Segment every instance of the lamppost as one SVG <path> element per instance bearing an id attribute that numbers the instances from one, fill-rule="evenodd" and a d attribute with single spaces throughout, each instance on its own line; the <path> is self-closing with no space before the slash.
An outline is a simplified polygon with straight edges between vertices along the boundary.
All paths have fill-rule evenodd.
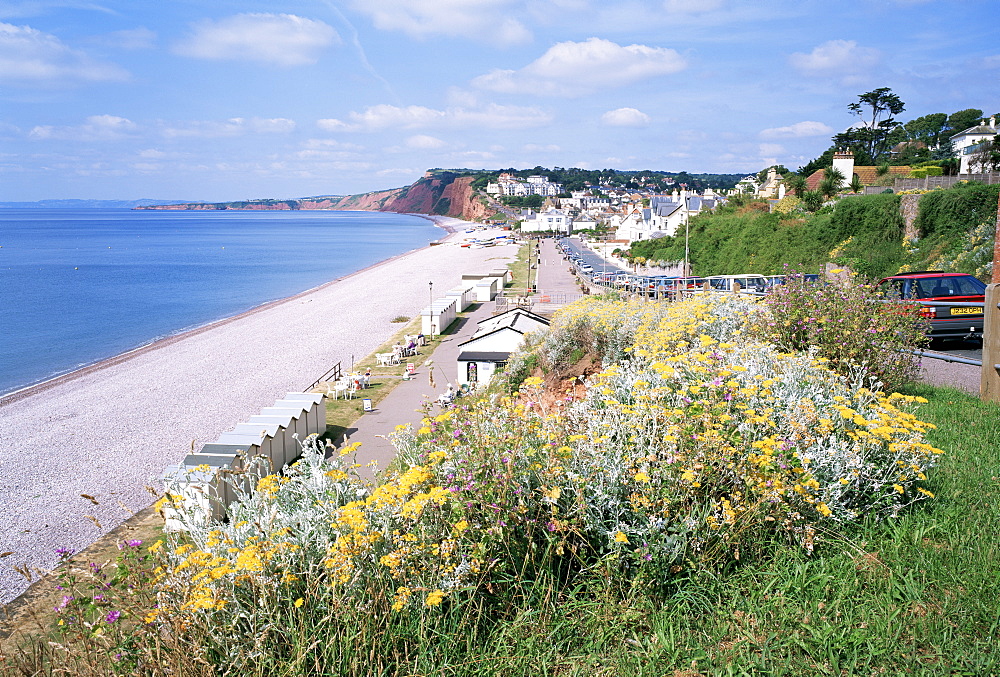
<path id="1" fill-rule="evenodd" d="M 683 277 L 689 277 L 689 225 L 687 219 L 685 219 L 685 253 L 684 266 Z"/>
<path id="2" fill-rule="evenodd" d="M 430 304 L 429 308 L 430 320 L 430 337 L 433 341 L 434 333 L 434 327 L 433 304 L 433 283 L 431 280 L 429 283 L 429 292 Z"/>

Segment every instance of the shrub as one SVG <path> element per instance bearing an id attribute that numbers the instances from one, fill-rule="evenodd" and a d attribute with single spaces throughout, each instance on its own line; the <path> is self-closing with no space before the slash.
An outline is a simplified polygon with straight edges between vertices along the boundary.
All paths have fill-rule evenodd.
<path id="1" fill-rule="evenodd" d="M 404 323 L 409 322 L 411 318 L 407 317 L 409 316 L 404 316 L 400 315 L 395 317 L 390 321 L 393 323 Z"/>
<path id="2" fill-rule="evenodd" d="M 769 313 L 758 317 L 757 333 L 765 340 L 786 351 L 812 351 L 818 356 L 828 360 L 831 368 L 844 375 L 861 375 L 874 389 L 892 391 L 913 380 L 919 372 L 919 358 L 904 350 L 926 345 L 926 321 L 919 316 L 918 308 L 884 300 L 873 286 L 860 284 L 832 285 L 807 281 L 801 276 L 791 275 L 787 284 L 774 288 L 763 302 Z"/>

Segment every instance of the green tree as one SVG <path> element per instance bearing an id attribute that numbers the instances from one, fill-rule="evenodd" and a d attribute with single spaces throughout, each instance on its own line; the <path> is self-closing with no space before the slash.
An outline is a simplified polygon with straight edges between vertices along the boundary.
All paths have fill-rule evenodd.
<path id="1" fill-rule="evenodd" d="M 898 141 L 922 141 L 932 148 L 937 148 L 940 144 L 943 136 L 948 128 L 948 115 L 944 113 L 934 113 L 922 116 L 900 125 L 894 130 L 894 134 L 898 131 L 900 137 Z"/>
<path id="2" fill-rule="evenodd" d="M 797 196 L 801 197 L 807 191 L 807 186 L 806 177 L 798 174 L 792 174 L 791 176 L 787 176 L 785 182 L 789 190 Z"/>
<path id="3" fill-rule="evenodd" d="M 979 109 L 964 109 L 951 114 L 948 119 L 949 136 L 953 136 L 969 128 L 979 124 L 983 116 L 983 111 Z"/>
<path id="4" fill-rule="evenodd" d="M 828 198 L 835 196 L 846 182 L 846 177 L 841 171 L 831 166 L 825 169 L 824 177 L 819 185 L 819 190 L 821 194 Z"/>
<path id="5" fill-rule="evenodd" d="M 858 101 L 848 105 L 848 110 L 857 115 L 863 124 L 862 128 L 856 130 L 860 140 L 865 146 L 866 151 L 872 160 L 878 160 L 880 156 L 886 152 L 888 135 L 897 124 L 893 116 L 897 115 L 905 109 L 905 103 L 887 87 L 883 87 L 858 95 Z"/>
<path id="6" fill-rule="evenodd" d="M 860 178 L 857 174 L 852 174 L 851 180 L 849 184 L 850 188 L 853 193 L 860 193 L 864 190 L 864 186 Z"/>
<path id="7" fill-rule="evenodd" d="M 821 192 L 817 191 L 807 191 L 802 195 L 803 204 L 807 210 L 814 212 L 818 211 L 823 205 L 823 196 Z"/>

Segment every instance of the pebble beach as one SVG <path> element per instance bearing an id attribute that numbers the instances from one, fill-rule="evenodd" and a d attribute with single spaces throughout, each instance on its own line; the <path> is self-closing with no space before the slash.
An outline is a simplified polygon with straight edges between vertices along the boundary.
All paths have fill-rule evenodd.
<path id="1" fill-rule="evenodd" d="M 463 274 L 484 272 L 505 265 L 515 257 L 516 247 L 462 248 L 463 230 L 473 225 L 454 219 L 434 218 L 449 233 L 438 245 L 417 249 L 297 295 L 127 353 L 0 400 L 0 551 L 13 553 L 0 560 L 0 603 L 10 602 L 28 586 L 28 581 L 12 567 L 24 565 L 46 571 L 56 563 L 58 547 L 79 551 L 152 502 L 163 469 L 290 392 L 301 392 L 339 361 L 346 367 L 374 351 L 401 328 L 391 320 L 401 316 L 413 318 L 430 302 L 428 282 L 432 282 L 436 298 L 460 283 Z"/>

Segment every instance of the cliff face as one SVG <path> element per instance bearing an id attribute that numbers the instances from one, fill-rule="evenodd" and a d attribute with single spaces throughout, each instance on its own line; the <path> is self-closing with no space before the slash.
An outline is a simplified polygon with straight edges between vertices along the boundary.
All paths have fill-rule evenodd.
<path id="1" fill-rule="evenodd" d="M 160 206 L 136 207 L 140 209 L 208 210 L 346 210 L 433 214 L 471 220 L 483 219 L 494 213 L 479 198 L 471 186 L 474 176 L 456 176 L 447 171 L 436 174 L 429 173 L 410 186 L 406 187 L 349 196 L 324 198 L 308 198 L 297 200 L 265 200 L 227 203 L 192 203 Z"/>
<path id="2" fill-rule="evenodd" d="M 445 173 L 440 176 L 425 176 L 406 189 L 396 198 L 385 205 L 384 210 L 405 213 L 416 213 L 435 214 L 470 220 L 482 219 L 493 214 L 493 211 L 480 201 L 476 192 L 471 186 L 475 177 L 469 176 L 456 177 Z"/>

